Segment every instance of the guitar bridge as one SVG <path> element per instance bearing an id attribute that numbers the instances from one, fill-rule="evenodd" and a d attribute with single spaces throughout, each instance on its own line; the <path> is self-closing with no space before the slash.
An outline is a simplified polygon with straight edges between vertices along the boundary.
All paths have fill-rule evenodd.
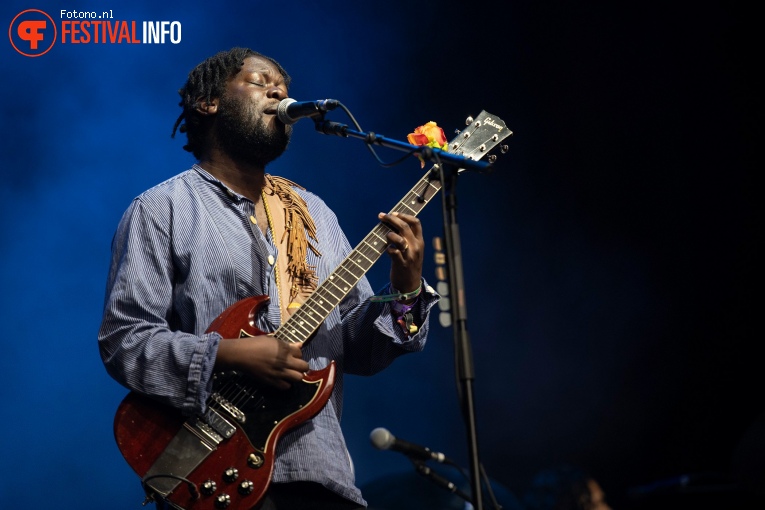
<path id="1" fill-rule="evenodd" d="M 244 423 L 246 419 L 245 414 L 237 407 L 222 397 L 217 393 L 213 393 L 210 397 L 210 399 L 220 406 L 224 410 L 234 419 L 240 423 Z M 226 421 L 219 414 L 215 413 L 220 419 Z M 208 405 L 208 413 L 213 410 L 211 410 Z M 225 433 L 223 437 L 231 437 L 229 436 L 225 436 Z"/>

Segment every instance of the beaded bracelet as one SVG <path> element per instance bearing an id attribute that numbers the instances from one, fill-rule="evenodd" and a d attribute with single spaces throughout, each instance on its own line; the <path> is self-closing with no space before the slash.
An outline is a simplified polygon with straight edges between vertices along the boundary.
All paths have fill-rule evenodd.
<path id="1" fill-rule="evenodd" d="M 390 294 L 377 296 L 377 295 L 371 297 L 369 301 L 376 302 L 405 301 L 416 297 L 420 295 L 422 288 L 421 283 L 416 290 L 406 293 L 399 293 L 401 292 Z M 390 290 L 395 290 L 392 286 Z"/>

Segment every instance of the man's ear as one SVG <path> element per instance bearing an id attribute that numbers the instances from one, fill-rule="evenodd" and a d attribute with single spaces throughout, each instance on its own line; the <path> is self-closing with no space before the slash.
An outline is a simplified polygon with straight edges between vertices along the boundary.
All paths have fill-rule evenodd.
<path id="1" fill-rule="evenodd" d="M 203 115 L 214 115 L 217 111 L 219 100 L 218 98 L 214 98 L 209 102 L 203 98 L 199 98 L 194 105 L 197 112 Z"/>

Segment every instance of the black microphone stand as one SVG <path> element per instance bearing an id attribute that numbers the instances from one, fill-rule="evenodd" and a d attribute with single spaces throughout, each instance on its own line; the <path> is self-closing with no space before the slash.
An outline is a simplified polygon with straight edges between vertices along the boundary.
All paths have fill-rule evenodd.
<path id="1" fill-rule="evenodd" d="M 456 216 L 457 201 L 455 192 L 457 175 L 460 169 L 479 171 L 486 171 L 492 164 L 479 160 L 474 160 L 425 146 L 415 146 L 407 143 L 389 139 L 371 132 L 350 129 L 347 125 L 324 120 L 323 117 L 314 119 L 316 130 L 325 134 L 361 139 L 370 145 L 377 145 L 410 153 L 432 161 L 437 165 L 442 186 L 442 208 L 448 280 L 451 284 L 450 292 L 457 305 L 451 307 L 456 367 L 460 384 L 460 399 L 468 437 L 468 448 L 470 459 L 470 477 L 473 496 L 472 503 L 475 510 L 484 510 L 481 486 L 481 466 L 478 447 L 473 383 L 475 378 L 471 345 L 467 327 L 467 313 L 459 229 Z"/>
<path id="2" fill-rule="evenodd" d="M 459 228 L 456 215 L 457 201 L 455 192 L 458 169 L 456 165 L 439 165 L 442 184 L 442 204 L 444 223 L 444 240 L 451 299 L 456 302 L 451 308 L 454 342 L 456 368 L 460 384 L 462 411 L 467 431 L 468 443 L 468 451 L 470 455 L 470 475 L 473 494 L 473 505 L 476 510 L 483 510 L 480 469 L 481 465 L 478 452 L 478 448 L 473 384 L 475 377 L 470 339 L 467 327 L 467 312 Z M 448 167 L 448 173 L 444 167 Z"/>

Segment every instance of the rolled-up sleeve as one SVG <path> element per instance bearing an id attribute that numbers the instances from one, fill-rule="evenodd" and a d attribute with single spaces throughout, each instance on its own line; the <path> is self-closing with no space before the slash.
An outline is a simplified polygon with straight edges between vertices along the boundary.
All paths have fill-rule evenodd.
<path id="1" fill-rule="evenodd" d="M 345 359 L 345 372 L 357 375 L 373 375 L 386 368 L 401 354 L 423 351 L 429 328 L 429 311 L 438 301 L 440 296 L 422 279 L 422 291 L 411 311 L 413 322 L 419 326 L 415 334 L 408 334 L 397 321 L 397 317 L 389 302 L 372 302 L 369 295 L 343 315 L 343 326 L 346 352 Z M 379 293 L 388 292 L 388 286 Z"/>
<path id="2" fill-rule="evenodd" d="M 186 414 L 202 413 L 210 391 L 212 371 L 220 337 L 219 333 L 193 334 L 172 329 L 170 324 L 173 319 L 174 271 L 172 262 L 170 224 L 167 218 L 156 214 L 140 200 L 136 198 L 122 217 L 112 243 L 112 257 L 107 285 L 104 314 L 98 337 L 100 353 L 109 374 L 127 388 L 153 397 L 181 410 Z"/>

